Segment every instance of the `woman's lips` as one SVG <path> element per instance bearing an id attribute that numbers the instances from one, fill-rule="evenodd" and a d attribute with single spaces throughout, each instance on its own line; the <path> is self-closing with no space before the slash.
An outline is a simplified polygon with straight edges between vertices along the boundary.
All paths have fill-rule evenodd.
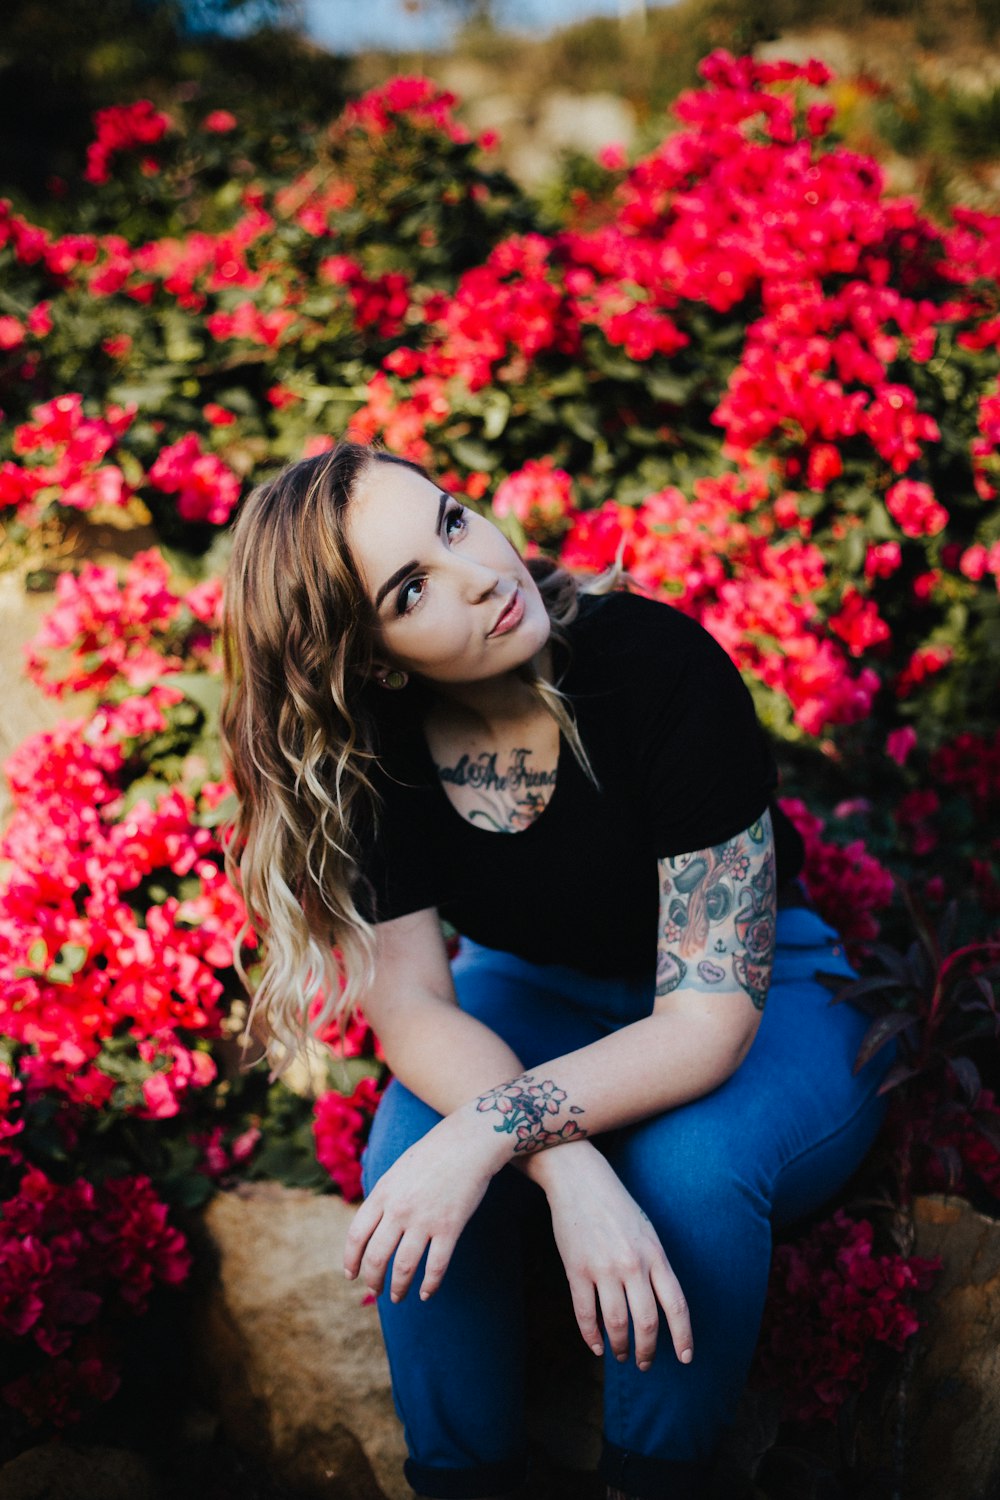
<path id="1" fill-rule="evenodd" d="M 505 634 L 514 629 L 520 622 L 524 613 L 524 601 L 519 589 L 515 589 L 514 593 L 494 627 L 489 633 L 490 637 Z"/>

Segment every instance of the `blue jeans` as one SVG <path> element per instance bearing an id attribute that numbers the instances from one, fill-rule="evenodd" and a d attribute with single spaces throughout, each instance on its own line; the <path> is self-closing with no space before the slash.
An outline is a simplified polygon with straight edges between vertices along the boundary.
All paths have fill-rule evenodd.
<path id="1" fill-rule="evenodd" d="M 770 1264 L 772 1226 L 781 1227 L 819 1208 L 847 1181 L 870 1148 L 886 1109 L 875 1093 L 891 1059 L 886 1048 L 855 1077 L 851 1068 L 869 1018 L 849 1005 L 830 1006 L 830 992 L 813 977 L 821 970 L 853 976 L 836 932 L 808 908 L 779 910 L 774 972 L 758 1035 L 743 1064 L 720 1088 L 690 1103 L 594 1139 L 652 1222 L 689 1303 L 696 1354 L 690 1366 L 676 1360 L 663 1315 L 657 1356 L 648 1372 L 605 1353 L 603 1474 L 608 1484 L 650 1500 L 697 1496 L 722 1430 L 731 1421 L 749 1369 L 761 1321 Z M 522 1376 L 529 1343 L 521 1319 L 523 1246 L 546 1229 L 546 1204 L 540 1190 L 510 1165 L 499 1172 L 461 1236 L 440 1290 L 425 1303 L 412 1294 L 394 1305 L 385 1292 L 377 1299 L 396 1401 L 408 1448 L 407 1481 L 427 1497 L 489 1497 L 521 1484 L 526 1470 Z M 529 1068 L 591 1042 L 651 1012 L 651 984 L 593 977 L 562 965 L 537 965 L 464 939 L 452 967 L 459 1003 L 501 1036 Z M 441 1117 L 394 1079 L 379 1106 L 364 1161 L 364 1191 Z"/>

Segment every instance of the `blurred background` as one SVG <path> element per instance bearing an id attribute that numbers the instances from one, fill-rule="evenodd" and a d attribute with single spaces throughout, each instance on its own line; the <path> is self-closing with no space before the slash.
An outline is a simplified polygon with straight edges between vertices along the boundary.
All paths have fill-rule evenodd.
<path id="1" fill-rule="evenodd" d="M 819 10 L 806 0 L 508 0 L 210 0 L 61 0 L 57 26 L 46 0 L 6 0 L 0 53 L 0 191 L 35 207 L 76 179 L 95 109 L 141 95 L 164 107 L 177 95 L 252 116 L 262 136 L 294 129 L 294 121 L 326 121 L 351 97 L 397 73 L 427 73 L 460 96 L 460 113 L 471 128 L 499 132 L 498 163 L 534 192 L 542 191 L 578 157 L 587 158 L 607 143 L 639 151 L 661 135 L 664 108 L 694 80 L 697 60 L 715 47 L 793 57 L 819 56 L 839 73 L 838 126 L 848 143 L 880 156 L 893 190 L 918 192 L 932 211 L 943 212 L 953 202 L 991 208 L 1000 185 L 1000 0 L 831 0 Z"/>

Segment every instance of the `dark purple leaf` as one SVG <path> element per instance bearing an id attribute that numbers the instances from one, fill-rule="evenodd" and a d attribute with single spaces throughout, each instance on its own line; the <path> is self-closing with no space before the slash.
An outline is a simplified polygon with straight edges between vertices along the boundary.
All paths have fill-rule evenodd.
<path id="1" fill-rule="evenodd" d="M 962 1056 L 950 1058 L 948 1064 L 969 1104 L 974 1104 L 982 1088 L 981 1078 L 977 1067 L 969 1058 Z"/>
<path id="2" fill-rule="evenodd" d="M 985 974 L 981 973 L 971 977 L 971 981 L 981 993 L 987 1005 L 992 1009 L 996 1009 L 1000 1003 L 1000 997 L 995 986 L 990 981 Z"/>
<path id="3" fill-rule="evenodd" d="M 938 930 L 938 940 L 941 953 L 948 953 L 953 946 L 954 934 L 957 920 L 958 904 L 957 900 L 952 899 L 948 904 L 941 918 Z"/>
<path id="4" fill-rule="evenodd" d="M 906 956 L 907 966 L 912 976 L 913 987 L 929 993 L 933 989 L 934 979 L 934 967 L 926 949 L 922 944 L 914 943 L 909 947 Z"/>
<path id="5" fill-rule="evenodd" d="M 886 944 L 880 944 L 872 945 L 872 953 L 883 965 L 891 976 L 902 986 L 909 988 L 912 982 L 909 966 L 903 956 L 895 949 Z"/>
<path id="6" fill-rule="evenodd" d="M 881 993 L 897 995 L 900 987 L 897 981 L 887 976 L 871 976 L 855 980 L 845 981 L 844 976 L 831 974 L 819 971 L 816 977 L 832 989 L 836 988 L 837 992 L 833 995 L 831 1003 L 854 1002 L 865 996 L 874 996 Z"/>
<path id="7" fill-rule="evenodd" d="M 920 1074 L 921 1070 L 913 1067 L 904 1062 L 898 1062 L 889 1069 L 878 1090 L 878 1095 L 883 1095 Z"/>
<path id="8" fill-rule="evenodd" d="M 858 1073 L 877 1052 L 889 1041 L 902 1032 L 914 1022 L 912 1016 L 905 1012 L 893 1012 L 877 1018 L 869 1028 L 864 1037 L 858 1051 L 853 1068 L 854 1074 Z"/>
<path id="9" fill-rule="evenodd" d="M 962 1159 L 955 1147 L 947 1144 L 939 1144 L 934 1146 L 934 1154 L 942 1168 L 945 1176 L 948 1190 L 952 1191 L 960 1185 L 964 1174 Z"/>

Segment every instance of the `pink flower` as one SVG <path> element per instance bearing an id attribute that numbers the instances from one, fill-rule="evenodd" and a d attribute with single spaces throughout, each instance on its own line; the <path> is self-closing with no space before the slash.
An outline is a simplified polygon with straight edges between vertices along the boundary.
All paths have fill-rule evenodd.
<path id="1" fill-rule="evenodd" d="M 807 474 L 809 486 L 817 490 L 825 490 L 829 483 L 843 472 L 843 464 L 839 450 L 833 444 L 819 443 L 812 447 L 809 454 Z"/>
<path id="2" fill-rule="evenodd" d="M 209 113 L 202 122 L 202 128 L 208 132 L 217 133 L 227 133 L 235 129 L 238 123 L 236 116 L 224 109 L 217 109 Z"/>
<path id="3" fill-rule="evenodd" d="M 890 905 L 895 890 L 892 874 L 867 851 L 860 838 L 844 846 L 823 839 L 824 823 L 796 799 L 782 798 L 779 803 L 803 836 L 806 853 L 803 881 L 823 917 L 840 932 L 853 959 L 859 958 L 862 945 L 877 938 L 881 927 L 875 914 Z"/>
<path id="4" fill-rule="evenodd" d="M 149 471 L 149 483 L 163 492 L 177 495 L 178 514 L 185 520 L 203 521 L 218 525 L 225 524 L 239 497 L 241 481 L 215 454 L 203 452 L 198 435 L 189 433 L 177 442 L 163 449 Z"/>
<path id="5" fill-rule="evenodd" d="M 886 506 L 905 534 L 910 537 L 931 536 L 938 534 L 948 522 L 948 512 L 937 502 L 930 486 L 920 481 L 902 480 L 891 486 L 886 495 Z"/>
<path id="6" fill-rule="evenodd" d="M 87 150 L 87 167 L 84 174 L 87 181 L 96 184 L 104 184 L 110 177 L 109 164 L 115 154 L 159 141 L 172 123 L 168 116 L 156 110 L 150 100 L 140 100 L 130 105 L 117 105 L 97 111 L 95 116 L 96 138 Z"/>
<path id="7" fill-rule="evenodd" d="M 910 754 L 917 744 L 917 736 L 915 730 L 909 725 L 890 732 L 886 741 L 886 752 L 900 767 L 904 766 Z"/>
<path id="8" fill-rule="evenodd" d="M 920 1326 L 912 1302 L 913 1294 L 928 1290 L 941 1260 L 874 1253 L 874 1231 L 869 1220 L 853 1221 L 842 1208 L 794 1242 L 778 1245 L 774 1254 L 764 1318 L 755 1364 L 764 1381 L 784 1391 L 784 1417 L 795 1421 L 833 1420 L 846 1399 L 867 1386 L 879 1343 L 900 1351 Z"/>
<path id="9" fill-rule="evenodd" d="M 621 172 L 627 169 L 628 162 L 627 153 L 624 146 L 620 143 L 608 143 L 597 152 L 597 159 L 600 165 L 610 172 Z"/>
<path id="10" fill-rule="evenodd" d="M 547 457 L 537 461 L 531 460 L 500 483 L 493 498 L 493 510 L 497 516 L 513 514 L 529 532 L 548 532 L 565 524 L 573 515 L 572 479 L 566 471 L 555 467 L 552 459 Z"/>
<path id="11" fill-rule="evenodd" d="M 0 319 L 0 350 L 11 350 L 23 344 L 25 339 L 25 327 L 17 318 L 4 314 Z"/>
<path id="12" fill-rule="evenodd" d="M 107 1330 L 123 1317 L 143 1314 L 156 1282 L 176 1285 L 187 1277 L 193 1260 L 182 1233 L 168 1224 L 168 1212 L 145 1175 L 113 1178 L 96 1185 L 82 1178 L 58 1185 L 36 1167 L 26 1167 L 14 1194 L 0 1205 L 0 1330 L 8 1340 L 19 1341 L 22 1373 L 2 1385 L 0 1396 L 34 1423 L 47 1420 L 58 1428 L 78 1419 L 88 1402 L 109 1400 L 119 1385 L 118 1350 Z"/>
<path id="13" fill-rule="evenodd" d="M 331 1089 L 317 1100 L 314 1111 L 314 1131 L 318 1161 L 325 1167 L 347 1201 L 357 1201 L 362 1195 L 360 1156 L 369 1125 L 380 1096 L 378 1084 L 372 1076 L 361 1079 L 349 1097 Z"/>
<path id="14" fill-rule="evenodd" d="M 901 567 L 902 554 L 899 542 L 890 541 L 882 543 L 868 543 L 864 567 L 865 577 L 870 581 L 877 578 L 888 578 Z"/>

